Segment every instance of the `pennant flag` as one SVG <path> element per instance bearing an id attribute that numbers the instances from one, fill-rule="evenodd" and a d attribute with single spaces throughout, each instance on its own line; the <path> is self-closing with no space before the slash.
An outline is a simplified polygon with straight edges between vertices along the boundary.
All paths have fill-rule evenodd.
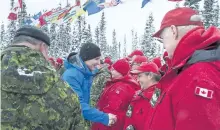
<path id="1" fill-rule="evenodd" d="M 24 21 L 24 24 L 28 25 L 32 25 L 35 26 L 39 24 L 40 24 L 40 18 L 42 14 L 41 12 L 40 12 L 36 14 L 30 18 Z"/>
<path id="2" fill-rule="evenodd" d="M 97 6 L 101 4 L 100 0 L 99 2 L 91 0 L 87 3 L 86 3 L 85 7 L 83 9 L 88 12 L 88 15 L 91 15 L 99 12 L 103 9 L 105 8 L 103 7 L 98 7 L 100 6 Z"/>
<path id="3" fill-rule="evenodd" d="M 82 15 L 86 13 L 81 7 L 76 13 L 76 17 L 73 17 L 68 20 L 68 22 L 72 23 L 70 22 L 72 22 L 77 18 Z"/>
<path id="4" fill-rule="evenodd" d="M 142 8 L 151 0 L 143 0 L 142 3 L 141 9 Z"/>
<path id="5" fill-rule="evenodd" d="M 22 0 L 18 0 L 15 4 L 10 13 L 9 14 L 8 19 L 11 20 L 17 20 L 17 17 L 19 9 L 23 8 L 22 7 Z"/>

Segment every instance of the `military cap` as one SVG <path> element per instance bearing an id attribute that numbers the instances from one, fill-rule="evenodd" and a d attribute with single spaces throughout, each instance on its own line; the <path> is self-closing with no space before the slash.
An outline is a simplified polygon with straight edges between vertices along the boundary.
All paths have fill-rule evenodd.
<path id="1" fill-rule="evenodd" d="M 50 45 L 50 39 L 48 35 L 41 30 L 33 26 L 27 25 L 26 25 L 22 27 L 16 31 L 15 37 L 17 37 L 21 35 L 29 36 L 41 41 L 42 41 L 48 45 L 49 47 Z"/>

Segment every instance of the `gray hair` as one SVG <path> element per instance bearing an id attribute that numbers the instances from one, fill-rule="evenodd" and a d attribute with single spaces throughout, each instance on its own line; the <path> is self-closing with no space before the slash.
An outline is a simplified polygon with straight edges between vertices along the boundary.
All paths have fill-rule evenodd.
<path id="1" fill-rule="evenodd" d="M 21 35 L 16 37 L 15 37 L 12 42 L 12 44 L 16 44 L 20 43 L 27 42 L 33 45 L 36 45 L 42 43 L 42 41 L 29 36 Z"/>

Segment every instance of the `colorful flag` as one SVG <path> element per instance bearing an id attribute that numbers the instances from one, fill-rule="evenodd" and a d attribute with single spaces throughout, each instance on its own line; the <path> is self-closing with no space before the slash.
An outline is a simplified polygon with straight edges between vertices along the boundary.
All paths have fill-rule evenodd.
<path id="1" fill-rule="evenodd" d="M 143 0 L 142 3 L 141 9 L 142 8 L 151 0 Z"/>
<path id="2" fill-rule="evenodd" d="M 104 2 L 99 1 L 101 0 L 97 0 L 95 1 L 91 0 L 87 3 L 86 3 L 85 7 L 83 9 L 88 12 L 88 15 L 91 15 L 99 12 L 103 9 L 105 8 L 103 7 L 99 7 L 100 4 Z"/>
<path id="3" fill-rule="evenodd" d="M 17 20 L 17 17 L 19 9 L 23 8 L 22 7 L 22 0 L 17 0 L 19 1 L 15 2 L 15 4 L 11 10 L 11 12 L 9 14 L 8 19 L 13 20 Z"/>

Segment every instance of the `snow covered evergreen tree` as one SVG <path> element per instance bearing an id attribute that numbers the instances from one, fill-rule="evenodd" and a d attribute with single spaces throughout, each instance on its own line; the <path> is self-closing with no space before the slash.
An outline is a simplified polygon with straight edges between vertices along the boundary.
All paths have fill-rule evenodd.
<path id="1" fill-rule="evenodd" d="M 134 50 L 138 49 L 138 39 L 137 32 L 135 32 L 132 28 L 131 34 L 132 32 L 132 51 L 134 51 Z"/>
<path id="2" fill-rule="evenodd" d="M 92 32 L 91 33 L 91 28 L 90 24 L 88 24 L 87 33 L 88 33 L 87 42 L 88 43 L 93 43 Z"/>
<path id="3" fill-rule="evenodd" d="M 121 46 L 122 48 L 121 43 L 120 41 L 118 44 L 118 51 L 119 51 L 118 55 L 118 59 L 122 58 L 121 57 Z"/>
<path id="4" fill-rule="evenodd" d="M 98 25 L 95 29 L 95 34 L 94 38 L 95 40 L 95 44 L 99 46 L 100 48 L 100 34 L 99 27 Z"/>
<path id="5" fill-rule="evenodd" d="M 72 37 L 71 32 L 72 32 L 71 28 L 71 24 L 69 22 L 67 23 L 66 23 L 64 36 L 65 36 L 64 44 L 63 47 L 64 45 L 63 52 L 63 56 L 62 57 L 68 56 L 68 55 L 71 51 L 71 47 L 70 49 L 72 42 Z"/>
<path id="6" fill-rule="evenodd" d="M 151 12 L 146 22 L 145 30 L 144 33 L 143 38 L 141 44 L 141 46 L 140 46 L 145 55 L 149 58 L 151 58 L 156 57 L 157 53 L 157 51 L 156 53 L 157 49 L 154 38 L 153 39 L 152 35 L 155 31 L 154 25 L 153 24 L 154 20 L 153 15 Z"/>
<path id="7" fill-rule="evenodd" d="M 64 24 L 60 24 L 59 27 L 57 35 L 57 44 L 56 45 L 58 49 L 55 51 L 59 51 L 55 54 L 57 56 L 55 57 L 63 56 L 64 55 L 65 41 L 65 29 Z"/>
<path id="8" fill-rule="evenodd" d="M 127 45 L 126 34 L 124 37 L 124 42 L 123 53 L 123 57 L 126 57 L 127 55 Z"/>
<path id="9" fill-rule="evenodd" d="M 86 17 L 82 17 L 82 21 L 81 19 L 82 25 L 81 24 L 82 29 L 82 33 L 80 34 L 82 34 L 81 39 L 81 45 L 85 44 L 86 43 L 87 43 L 88 36 L 87 25 L 85 18 Z"/>
<path id="10" fill-rule="evenodd" d="M 214 25 L 214 14 L 215 16 L 214 12 L 215 14 L 213 7 L 215 1 L 213 0 L 204 0 L 204 9 L 203 13 L 204 21 L 204 26 L 207 28 L 212 25 Z"/>
<path id="11" fill-rule="evenodd" d="M 49 34 L 48 24 L 46 24 L 40 28 L 43 30 L 46 34 Z"/>
<path id="12" fill-rule="evenodd" d="M 1 39 L 0 46 L 0 50 L 3 50 L 7 45 L 6 39 L 6 35 L 5 32 L 6 34 L 5 30 L 5 26 L 3 22 L 1 25 L 1 32 L 0 36 L 1 34 L 0 39 Z"/>
<path id="13" fill-rule="evenodd" d="M 180 3 L 178 2 L 176 2 L 175 8 L 179 8 L 180 7 Z"/>
<path id="14" fill-rule="evenodd" d="M 52 23 L 50 27 L 50 31 L 49 36 L 50 36 L 51 44 L 49 50 L 49 55 L 55 57 L 56 53 L 59 53 L 57 51 L 59 47 L 57 47 L 57 33 L 56 29 L 57 25 L 54 23 Z"/>
<path id="15" fill-rule="evenodd" d="M 119 56 L 118 49 L 118 44 L 116 36 L 116 32 L 114 28 L 112 35 L 112 54 L 111 52 L 112 56 L 112 60 L 115 61 L 118 59 L 118 54 Z"/>
<path id="16" fill-rule="evenodd" d="M 186 7 L 190 7 L 191 8 L 199 11 L 199 5 L 200 5 L 199 1 L 188 1 L 186 0 L 184 3 L 185 8 Z"/>
<path id="17" fill-rule="evenodd" d="M 7 37 L 8 37 L 6 42 L 8 42 L 6 43 L 10 45 L 13 39 L 17 28 L 16 27 L 16 21 L 14 20 L 10 20 L 8 25 L 7 32 Z M 14 5 L 14 0 L 11 0 L 11 11 L 13 9 Z"/>
<path id="18" fill-rule="evenodd" d="M 76 23 L 77 31 L 79 37 L 78 38 L 78 42 L 80 45 L 81 46 L 82 32 L 82 23 L 83 25 L 82 20 L 83 20 L 82 16 L 79 16 L 77 19 Z"/>
<path id="19" fill-rule="evenodd" d="M 101 20 L 99 24 L 100 28 L 99 26 L 100 32 L 100 48 L 103 56 L 106 57 L 108 53 L 107 46 L 106 31 L 106 22 L 105 18 L 106 20 L 105 15 L 103 11 L 101 18 Z"/>
<path id="20" fill-rule="evenodd" d="M 72 33 L 73 33 L 72 38 L 71 51 L 69 52 L 78 52 L 80 47 L 79 36 L 78 29 L 77 28 L 77 24 L 76 22 L 73 26 Z"/>
<path id="21" fill-rule="evenodd" d="M 214 26 L 215 26 L 220 28 L 220 9 L 218 0 L 216 0 L 213 8 L 214 8 Z"/>

